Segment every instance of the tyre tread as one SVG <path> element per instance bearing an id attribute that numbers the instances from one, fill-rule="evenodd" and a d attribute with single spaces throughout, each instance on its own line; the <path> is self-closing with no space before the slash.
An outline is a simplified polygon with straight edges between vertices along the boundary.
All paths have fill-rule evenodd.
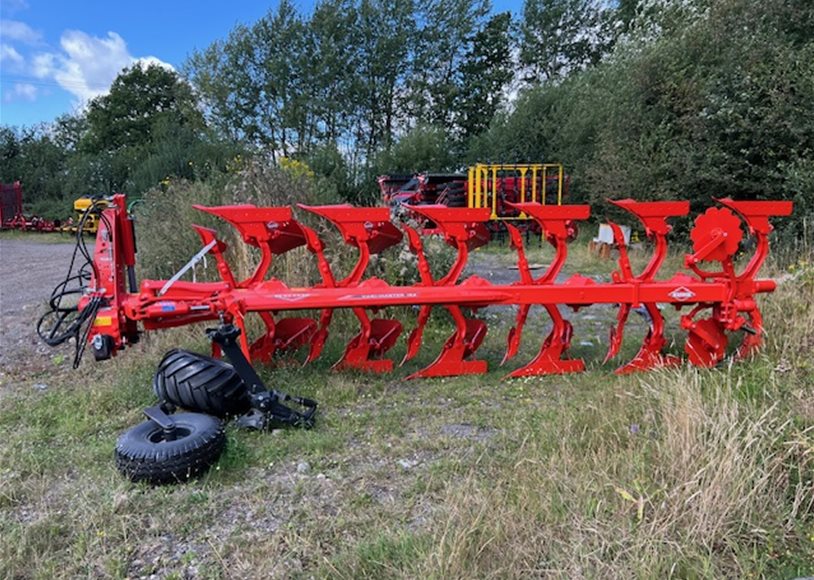
<path id="1" fill-rule="evenodd" d="M 233 367 L 227 363 L 203 355 L 180 349 L 174 349 L 166 354 L 161 362 L 155 375 L 153 384 L 155 393 L 161 398 L 181 407 L 221 417 L 245 413 L 251 407 L 247 388 Z"/>
<path id="2" fill-rule="evenodd" d="M 171 447 L 152 445 L 146 440 L 146 436 L 154 426 L 151 422 L 144 422 L 125 432 L 118 440 L 115 452 L 116 467 L 123 474 L 134 482 L 142 481 L 155 485 L 185 481 L 204 472 L 216 462 L 225 447 L 226 437 L 222 422 L 217 418 L 205 415 L 192 413 L 183 413 L 173 416 L 177 421 L 182 422 L 193 417 L 203 427 L 195 431 L 194 436 L 185 437 L 182 445 Z"/>

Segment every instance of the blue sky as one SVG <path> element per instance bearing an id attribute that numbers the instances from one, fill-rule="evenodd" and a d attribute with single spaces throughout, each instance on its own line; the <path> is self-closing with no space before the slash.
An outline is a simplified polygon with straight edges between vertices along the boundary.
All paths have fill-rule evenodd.
<path id="1" fill-rule="evenodd" d="M 109 0 L 0 0 L 0 124 L 29 125 L 52 120 L 60 114 L 76 110 L 92 97 L 105 92 L 120 69 L 142 59 L 159 61 L 178 68 L 192 51 L 204 48 L 217 39 L 224 38 L 236 23 L 252 23 L 276 5 L 277 1 L 259 2 L 240 0 L 229 2 L 202 0 L 140 0 L 136 2 Z M 492 0 L 496 10 L 519 10 L 523 0 Z M 310 12 L 315 0 L 294 0 L 301 12 Z"/>

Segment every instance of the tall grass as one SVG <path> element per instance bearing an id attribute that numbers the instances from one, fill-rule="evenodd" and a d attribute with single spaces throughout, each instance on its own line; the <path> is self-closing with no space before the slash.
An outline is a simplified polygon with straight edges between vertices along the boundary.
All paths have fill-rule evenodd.
<path id="1" fill-rule="evenodd" d="M 463 485 L 451 486 L 443 503 L 448 507 L 433 536 L 435 547 L 418 568 L 445 577 L 519 577 L 532 575 L 576 577 L 740 577 L 814 569 L 814 419 L 799 403 L 807 400 L 809 413 L 814 399 L 811 362 L 814 314 L 810 301 L 800 300 L 801 293 L 814 294 L 814 272 L 810 271 L 781 286 L 766 306 L 768 349 L 750 366 L 733 365 L 710 371 L 689 368 L 647 374 L 632 384 L 619 385 L 613 392 L 585 408 L 570 409 L 562 415 L 555 435 L 535 422 L 522 424 L 509 437 L 518 442 L 515 453 L 497 459 L 484 456 L 465 473 Z"/>
<path id="2" fill-rule="evenodd" d="M 136 206 L 139 272 L 142 278 L 166 279 L 171 276 L 187 262 L 201 247 L 201 241 L 190 225 L 197 224 L 215 229 L 228 246 L 225 256 L 239 280 L 250 276 L 259 261 L 259 251 L 242 240 L 234 228 L 215 217 L 192 208 L 195 204 L 207 206 L 246 204 L 295 208 L 295 219 L 316 231 L 324 243 L 326 256 L 338 281 L 347 275 L 354 266 L 358 252 L 344 242 L 335 227 L 323 219 L 296 208 L 297 204 L 318 205 L 337 203 L 335 199 L 330 199 L 318 180 L 306 172 L 294 172 L 287 168 L 256 161 L 252 161 L 224 182 L 197 182 L 177 181 L 147 193 L 143 204 Z M 322 281 L 314 258 L 304 246 L 275 257 L 270 274 L 291 286 L 313 285 Z M 380 276 L 393 283 L 413 283 L 418 280 L 417 261 L 408 248 L 405 237 L 396 249 L 372 257 L 368 274 Z M 424 245 L 434 271 L 439 277 L 451 265 L 453 252 L 438 239 L 428 239 Z M 216 279 L 218 274 L 211 262 L 195 268 L 187 277 Z"/>
<path id="3" fill-rule="evenodd" d="M 731 386 L 724 386 L 715 397 L 705 400 L 700 394 L 706 380 L 698 373 L 663 376 L 657 387 L 646 385 L 637 394 L 655 418 L 647 433 L 622 437 L 594 446 L 577 414 L 564 422 L 560 442 L 550 449 L 546 437 L 538 437 L 530 424 L 511 466 L 503 462 L 475 465 L 462 486 L 452 488 L 445 502 L 449 507 L 434 536 L 434 549 L 420 567 L 444 577 L 523 577 L 549 574 L 570 577 L 675 577 L 700 576 L 731 577 L 766 572 L 771 561 L 802 535 L 800 530 L 812 521 L 812 481 L 794 479 L 791 467 L 811 471 L 811 433 L 795 430 L 775 405 L 762 412 L 753 412 L 733 402 Z"/>
<path id="4" fill-rule="evenodd" d="M 235 229 L 221 220 L 192 208 L 195 204 L 207 206 L 250 204 L 261 206 L 290 206 L 299 203 L 312 204 L 323 203 L 315 183 L 308 175 L 293 173 L 283 168 L 254 161 L 224 181 L 196 182 L 177 181 L 146 193 L 143 204 L 136 206 L 137 232 L 139 243 L 139 268 L 141 276 L 149 278 L 169 278 L 201 248 L 201 240 L 190 225 L 198 224 L 215 229 L 228 246 L 226 256 L 239 280 L 248 277 L 256 265 L 260 253 L 244 243 Z M 277 267 L 304 283 L 310 274 L 316 273 L 316 267 L 309 267 L 312 260 L 304 259 L 304 249 L 282 256 Z M 199 267 L 195 269 L 195 275 L 217 279 L 217 270 L 213 267 L 206 271 Z"/>

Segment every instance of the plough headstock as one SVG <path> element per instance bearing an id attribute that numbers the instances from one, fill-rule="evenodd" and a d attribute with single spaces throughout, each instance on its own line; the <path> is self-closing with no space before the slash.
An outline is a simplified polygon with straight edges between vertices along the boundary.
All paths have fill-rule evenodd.
<path id="1" fill-rule="evenodd" d="M 638 219 L 652 245 L 652 255 L 640 274 L 633 273 L 620 226 L 611 224 L 619 254 L 619 265 L 610 282 L 601 282 L 576 274 L 561 280 L 575 223 L 590 218 L 589 205 L 544 206 L 537 203 L 509 204 L 522 215 L 536 221 L 555 256 L 541 276 L 532 276 L 520 231 L 507 222 L 511 244 L 517 255 L 518 280 L 510 284 L 495 284 L 474 275 L 461 280 L 471 251 L 488 243 L 490 210 L 427 205 L 406 207 L 429 222 L 458 253 L 449 271 L 437 279 L 432 276 L 421 235 L 407 224 L 399 228 L 392 222 L 387 208 L 361 208 L 344 205 L 298 207 L 333 223 L 346 243 L 358 250 L 357 262 L 347 276 L 338 280 L 324 254 L 324 245 L 315 231 L 299 222 L 291 208 L 242 206 L 196 207 L 233 225 L 244 242 L 261 250 L 261 261 L 249 279 L 236 280 L 226 260 L 227 247 L 210 229 L 194 225 L 208 254 L 214 255 L 222 282 L 143 281 L 138 294 L 120 284 L 103 286 L 110 305 L 99 310 L 90 338 L 101 336 L 113 344 L 112 353 L 132 340 L 136 322 L 152 330 L 220 318 L 240 328 L 243 353 L 256 360 L 270 360 L 275 353 L 309 347 L 306 363 L 321 354 L 335 308 L 351 308 L 361 326 L 334 367 L 385 372 L 394 366 L 386 354 L 396 345 L 403 328 L 400 322 L 377 314 L 388 306 L 419 306 L 417 323 L 409 335 L 403 363 L 413 358 L 421 348 L 423 333 L 434 306 L 448 310 L 456 327 L 433 362 L 409 377 L 443 376 L 486 372 L 488 362 L 474 358 L 487 333 L 486 323 L 470 314 L 486 306 L 516 306 L 516 321 L 509 333 L 504 363 L 516 356 L 531 305 L 543 306 L 553 322 L 537 356 L 529 363 L 508 373 L 510 377 L 579 371 L 585 368 L 583 360 L 567 358 L 574 328 L 559 309 L 564 304 L 575 310 L 593 304 L 618 305 L 617 323 L 611 330 L 607 361 L 619 353 L 629 313 L 636 310 L 648 321 L 649 329 L 635 358 L 615 371 L 621 373 L 677 364 L 680 358 L 663 352 L 666 342 L 661 305 L 691 309 L 681 317 L 681 326 L 689 332 L 685 348 L 689 362 L 701 366 L 715 365 L 726 355 L 729 333 L 744 332 L 744 339 L 736 354 L 744 357 L 760 345 L 763 329 L 755 295 L 775 289 L 774 281 L 755 278 L 768 253 L 769 217 L 790 215 L 791 202 L 737 201 L 725 199 L 696 218 L 690 236 L 693 251 L 684 258 L 688 271 L 657 279 L 667 254 L 670 219 L 688 215 L 688 202 L 638 202 L 628 199 L 611 201 Z M 412 286 L 396 286 L 365 274 L 371 257 L 402 242 L 403 232 L 416 259 L 421 280 Z M 312 288 L 294 288 L 267 276 L 273 258 L 304 245 L 316 258 L 322 281 Z M 108 271 L 121 272 L 133 259 L 107 232 L 119 232 L 126 215 L 123 204 L 114 204 L 106 213 L 105 238 L 97 246 L 113 252 L 114 263 L 105 265 L 97 250 L 99 282 Z M 736 273 L 733 261 L 743 239 L 743 224 L 756 240 L 754 254 L 742 272 Z M 251 342 L 246 336 L 246 316 L 258 316 L 266 329 Z M 305 316 L 280 316 L 284 312 L 301 312 L 319 310 L 318 319 Z M 718 263 L 718 270 L 702 270 L 702 264 Z"/>

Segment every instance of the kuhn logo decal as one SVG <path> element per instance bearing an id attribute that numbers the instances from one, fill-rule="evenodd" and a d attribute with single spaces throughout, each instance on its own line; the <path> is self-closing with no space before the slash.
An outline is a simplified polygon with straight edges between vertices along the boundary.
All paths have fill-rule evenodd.
<path id="1" fill-rule="evenodd" d="M 685 302 L 690 300 L 696 296 L 696 294 L 686 287 L 682 286 L 674 290 L 667 295 L 676 300 L 681 302 Z"/>
<path id="2" fill-rule="evenodd" d="M 308 293 L 291 293 L 289 294 L 274 294 L 273 298 L 290 302 L 295 302 L 300 301 L 312 295 Z"/>

